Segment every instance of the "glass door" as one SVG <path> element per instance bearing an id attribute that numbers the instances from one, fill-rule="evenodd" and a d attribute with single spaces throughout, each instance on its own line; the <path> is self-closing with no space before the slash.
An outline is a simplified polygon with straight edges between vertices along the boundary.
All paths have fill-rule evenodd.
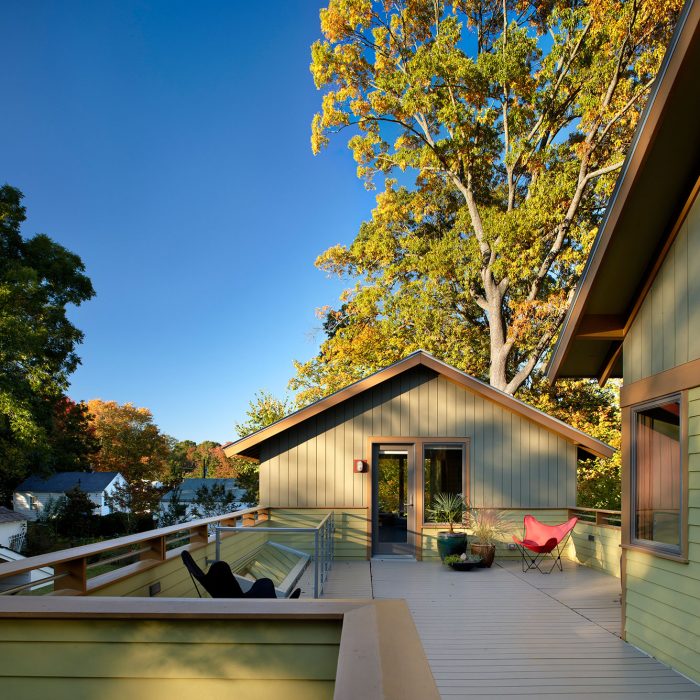
<path id="1" fill-rule="evenodd" d="M 413 518 L 414 449 L 412 445 L 375 445 L 373 452 L 373 530 L 373 555 L 415 555 L 413 534 L 412 530 Z"/>

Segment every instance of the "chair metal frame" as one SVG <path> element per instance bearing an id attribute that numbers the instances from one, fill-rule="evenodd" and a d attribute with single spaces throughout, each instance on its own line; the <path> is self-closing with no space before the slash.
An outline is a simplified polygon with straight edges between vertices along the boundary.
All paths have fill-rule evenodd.
<path id="1" fill-rule="evenodd" d="M 573 517 L 568 521 L 556 526 L 549 526 L 539 521 L 532 515 L 525 515 L 524 520 L 524 534 L 522 540 L 518 540 L 513 534 L 513 539 L 521 555 L 521 568 L 523 573 L 536 568 L 541 574 L 550 574 L 557 566 L 562 573 L 563 571 L 561 556 L 579 518 Z M 555 531 L 560 528 L 567 527 L 560 537 L 553 536 L 543 543 L 527 538 L 528 528 L 528 521 L 536 523 L 540 527 Z M 541 567 L 548 556 L 552 557 L 553 562 L 549 570 L 545 570 Z"/>

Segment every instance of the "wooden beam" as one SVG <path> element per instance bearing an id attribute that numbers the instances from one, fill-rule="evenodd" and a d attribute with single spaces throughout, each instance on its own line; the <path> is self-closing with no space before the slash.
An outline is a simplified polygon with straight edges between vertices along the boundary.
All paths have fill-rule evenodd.
<path id="1" fill-rule="evenodd" d="M 575 335 L 576 338 L 590 340 L 606 339 L 613 340 L 624 340 L 625 317 L 619 315 L 599 314 L 595 315 L 589 314 L 582 318 Z"/>

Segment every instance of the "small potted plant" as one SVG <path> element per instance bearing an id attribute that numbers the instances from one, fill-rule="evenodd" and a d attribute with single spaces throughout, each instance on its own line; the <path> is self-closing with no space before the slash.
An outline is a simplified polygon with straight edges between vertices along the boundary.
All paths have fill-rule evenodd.
<path id="1" fill-rule="evenodd" d="M 447 523 L 449 530 L 438 532 L 437 546 L 442 561 L 450 554 L 461 554 L 466 551 L 467 537 L 466 533 L 459 533 L 454 531 L 454 524 L 462 524 L 466 507 L 463 497 L 459 494 L 443 493 L 437 493 L 432 500 L 431 504 L 426 510 L 428 515 L 434 523 Z"/>
<path id="2" fill-rule="evenodd" d="M 470 550 L 472 554 L 482 556 L 484 567 L 491 567 L 495 557 L 496 543 L 504 536 L 508 535 L 512 529 L 512 525 L 509 520 L 507 511 L 491 508 L 476 508 L 468 505 L 467 512 L 467 523 L 472 533 L 472 538 Z"/>
<path id="3" fill-rule="evenodd" d="M 464 553 L 460 555 L 450 555 L 446 556 L 443 563 L 449 566 L 456 571 L 468 571 L 482 564 L 482 557 L 478 555 Z"/>

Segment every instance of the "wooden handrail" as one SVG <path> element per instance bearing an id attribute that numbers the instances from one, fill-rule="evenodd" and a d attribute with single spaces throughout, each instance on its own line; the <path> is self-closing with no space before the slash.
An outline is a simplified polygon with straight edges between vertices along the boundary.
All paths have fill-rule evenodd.
<path id="1" fill-rule="evenodd" d="M 619 529 L 621 527 L 620 522 L 614 523 L 610 521 L 621 521 L 621 511 L 616 510 L 600 509 L 584 507 L 572 507 L 568 508 L 568 518 L 583 515 L 580 522 L 585 523 L 593 524 L 597 526 Z"/>
<path id="2" fill-rule="evenodd" d="M 240 522 L 248 526 L 269 520 L 269 506 L 256 506 L 221 515 L 157 529 L 113 539 L 40 555 L 6 563 L 0 565 L 0 580 L 39 569 L 50 567 L 60 574 L 60 585 L 55 584 L 55 593 L 83 595 L 88 591 L 88 571 L 98 566 L 112 563 L 135 556 L 143 566 L 156 564 L 178 555 L 183 548 L 196 549 L 209 544 L 208 527 L 215 524 L 234 525 Z M 10 588 L 14 592 L 26 588 L 31 588 L 58 578 L 47 577 Z M 89 558 L 127 548 L 134 548 L 100 561 L 88 563 Z M 181 540 L 189 538 L 189 543 L 172 550 L 167 550 L 167 544 Z M 124 578 L 131 575 L 131 566 L 125 567 Z M 120 578 L 115 570 L 116 580 Z"/>

